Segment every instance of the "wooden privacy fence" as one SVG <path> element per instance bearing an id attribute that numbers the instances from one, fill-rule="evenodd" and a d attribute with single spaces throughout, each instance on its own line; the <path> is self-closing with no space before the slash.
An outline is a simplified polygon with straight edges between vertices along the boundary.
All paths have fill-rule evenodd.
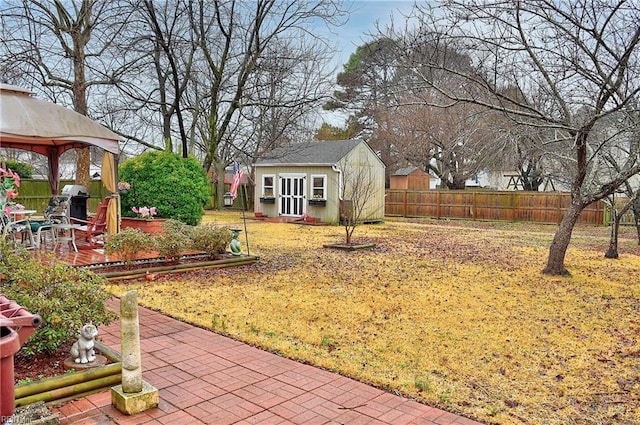
<path id="1" fill-rule="evenodd" d="M 34 209 L 40 212 L 44 211 L 51 196 L 51 191 L 49 182 L 45 180 L 23 179 L 18 190 L 18 197 L 15 201 L 22 204 L 28 209 Z M 87 201 L 87 206 L 90 211 L 96 211 L 97 206 L 104 198 L 110 194 L 100 180 L 92 180 L 89 184 L 89 191 L 90 197 Z M 242 208 L 243 204 L 245 209 L 248 210 L 253 207 L 253 186 L 243 186 L 239 189 L 238 196 L 234 201 L 234 207 L 238 208 Z M 216 203 L 216 187 L 213 183 L 211 186 L 211 195 L 205 209 L 211 209 L 215 207 Z M 64 186 L 74 184 L 74 180 L 61 180 L 59 184 L 59 193 L 61 193 Z M 227 191 L 230 185 L 226 185 L 225 188 Z"/>
<path id="2" fill-rule="evenodd" d="M 441 218 L 498 221 L 515 221 L 555 224 L 560 223 L 563 215 L 570 202 L 570 194 L 565 192 L 486 191 L 451 191 L 435 190 L 423 191 L 401 190 L 386 190 L 385 215 L 392 216 Z M 595 202 L 583 210 L 579 218 L 578 222 L 582 224 L 605 225 L 605 204 L 601 202 Z"/>
<path id="3" fill-rule="evenodd" d="M 25 179 L 21 181 L 21 185 L 18 189 L 18 197 L 15 201 L 24 205 L 28 209 L 34 209 L 42 213 L 46 207 L 51 196 L 51 191 L 49 182 L 45 180 L 39 180 Z M 111 195 L 99 180 L 92 180 L 89 184 L 89 193 L 90 197 L 87 201 L 88 210 L 95 211 L 98 205 L 105 197 Z M 74 180 L 61 180 L 59 183 L 59 194 L 65 186 L 74 184 Z"/>

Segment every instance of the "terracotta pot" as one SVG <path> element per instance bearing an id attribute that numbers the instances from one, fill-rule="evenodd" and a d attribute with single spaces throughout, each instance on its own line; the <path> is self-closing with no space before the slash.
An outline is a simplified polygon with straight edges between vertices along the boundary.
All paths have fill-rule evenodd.
<path id="1" fill-rule="evenodd" d="M 137 228 L 147 233 L 157 233 L 162 232 L 164 223 L 166 219 L 159 218 L 151 219 L 146 219 L 126 217 L 122 217 L 121 222 L 121 229 L 132 228 Z"/>

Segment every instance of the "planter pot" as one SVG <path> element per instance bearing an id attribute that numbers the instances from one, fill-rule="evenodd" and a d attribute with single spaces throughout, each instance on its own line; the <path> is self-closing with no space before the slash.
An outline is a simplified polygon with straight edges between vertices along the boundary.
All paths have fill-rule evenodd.
<path id="1" fill-rule="evenodd" d="M 132 228 L 136 228 L 141 230 L 147 233 L 158 233 L 162 231 L 164 222 L 167 220 L 159 218 L 153 219 L 144 219 L 138 218 L 122 217 L 121 222 L 121 229 Z"/>
<path id="2" fill-rule="evenodd" d="M 309 205 L 316 206 L 326 206 L 326 200 L 320 199 L 312 199 L 310 200 L 309 201 Z"/>
<path id="3" fill-rule="evenodd" d="M 260 203 L 270 204 L 274 204 L 275 202 L 275 198 L 273 197 L 261 197 L 260 199 Z"/>

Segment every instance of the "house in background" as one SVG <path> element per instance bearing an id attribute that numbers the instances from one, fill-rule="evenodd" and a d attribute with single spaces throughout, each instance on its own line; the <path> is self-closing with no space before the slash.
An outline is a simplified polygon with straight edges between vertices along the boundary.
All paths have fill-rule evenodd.
<path id="1" fill-rule="evenodd" d="M 399 169 L 390 176 L 390 189 L 415 190 L 428 190 L 430 187 L 430 177 L 428 173 L 414 166 Z"/>
<path id="2" fill-rule="evenodd" d="M 257 160 L 255 164 L 255 212 L 271 217 L 279 216 L 297 218 L 312 217 L 322 222 L 337 223 L 341 221 L 341 208 L 357 205 L 362 202 L 357 208 L 361 211 L 359 215 L 361 221 L 369 222 L 382 221 L 384 217 L 385 175 L 385 165 L 365 141 L 363 140 L 327 141 L 293 144 L 277 148 Z"/>

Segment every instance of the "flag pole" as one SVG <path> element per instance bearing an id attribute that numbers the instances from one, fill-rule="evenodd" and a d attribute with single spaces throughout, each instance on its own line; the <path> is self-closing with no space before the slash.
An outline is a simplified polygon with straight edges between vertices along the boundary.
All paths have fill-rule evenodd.
<path id="1" fill-rule="evenodd" d="M 249 245 L 247 228 L 245 212 L 245 208 L 247 200 L 246 192 L 246 188 L 244 184 L 242 184 L 243 197 L 242 210 L 242 215 L 244 228 L 245 236 L 245 240 L 247 251 L 247 256 L 251 255 L 250 254 L 250 250 Z"/>
<path id="2" fill-rule="evenodd" d="M 241 182 L 243 174 L 245 174 L 241 169 L 239 163 L 235 160 L 233 161 L 234 177 L 230 189 L 230 193 L 234 200 L 236 197 L 239 186 L 242 186 L 242 215 L 245 235 L 245 239 L 247 248 L 247 255 L 250 255 L 246 222 L 245 207 L 247 203 L 246 190 L 245 185 Z"/>

